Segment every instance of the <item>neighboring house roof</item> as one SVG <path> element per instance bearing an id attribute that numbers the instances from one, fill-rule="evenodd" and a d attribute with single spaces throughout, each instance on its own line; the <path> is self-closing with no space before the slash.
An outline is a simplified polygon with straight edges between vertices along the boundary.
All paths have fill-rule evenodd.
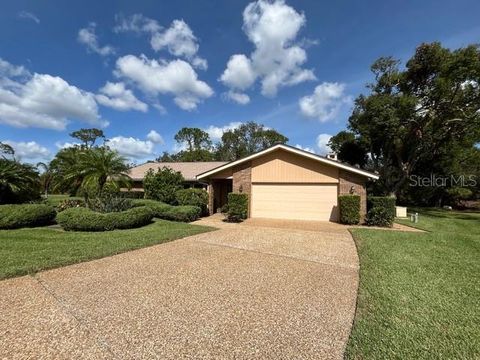
<path id="1" fill-rule="evenodd" d="M 308 158 L 318 161 L 322 163 L 336 167 L 371 179 L 378 180 L 379 176 L 378 175 L 344 163 L 334 160 L 306 151 L 283 144 L 278 144 L 271 147 L 241 159 L 233 161 L 204 172 L 197 175 L 198 180 L 209 176 L 245 162 L 262 156 L 273 151 L 280 149 Z"/>
<path id="2" fill-rule="evenodd" d="M 134 167 L 129 170 L 128 175 L 134 180 L 143 180 L 147 171 L 152 168 L 155 171 L 164 167 L 167 167 L 175 171 L 179 171 L 183 176 L 186 181 L 197 181 L 196 175 L 200 173 L 205 172 L 223 165 L 227 162 L 222 162 L 216 161 L 218 162 L 151 162 L 147 163 Z"/>

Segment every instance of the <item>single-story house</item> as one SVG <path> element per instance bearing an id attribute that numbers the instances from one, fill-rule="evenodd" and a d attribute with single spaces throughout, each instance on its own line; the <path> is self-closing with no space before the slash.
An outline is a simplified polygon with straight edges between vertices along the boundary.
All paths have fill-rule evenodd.
<path id="1" fill-rule="evenodd" d="M 259 152 L 241 159 L 220 165 L 200 173 L 195 178 L 202 183 L 208 183 L 209 203 L 209 210 L 211 214 L 217 212 L 227 201 L 227 194 L 232 191 L 249 194 L 249 217 L 327 221 L 337 221 L 339 217 L 338 210 L 338 196 L 345 194 L 358 194 L 361 198 L 361 213 L 362 219 L 366 214 L 367 201 L 366 183 L 369 179 L 378 180 L 378 175 L 344 163 L 282 144 L 278 144 Z"/>
<path id="2" fill-rule="evenodd" d="M 131 191 L 143 191 L 143 180 L 148 170 L 152 169 L 155 173 L 159 169 L 166 167 L 181 173 L 185 181 L 183 186 L 186 188 L 196 187 L 197 188 L 207 188 L 207 183 L 197 179 L 196 175 L 213 169 L 226 164 L 226 162 L 214 161 L 216 162 L 148 162 L 135 167 L 131 168 L 128 173 L 133 182 Z"/>

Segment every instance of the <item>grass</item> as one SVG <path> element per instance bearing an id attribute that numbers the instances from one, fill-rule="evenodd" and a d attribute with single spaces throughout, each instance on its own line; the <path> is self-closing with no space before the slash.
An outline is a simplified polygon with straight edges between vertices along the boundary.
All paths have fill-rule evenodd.
<path id="1" fill-rule="evenodd" d="M 104 232 L 65 232 L 59 229 L 51 228 L 36 228 L 13 230 L 0 230 L 0 279 L 34 273 L 40 271 L 117 254 L 131 250 L 166 242 L 192 235 L 213 230 L 213 228 L 161 220 L 157 220 L 151 224 L 141 228 L 125 230 L 119 230 Z"/>
<path id="2" fill-rule="evenodd" d="M 420 217 L 417 227 L 429 233 L 409 233 L 379 230 L 353 229 L 352 233 L 356 242 L 360 259 L 360 282 L 355 321 L 345 355 L 346 359 L 438 359 L 442 358 L 457 359 L 467 359 L 480 358 L 480 214 L 426 209 L 419 209 Z M 399 221 L 410 225 L 410 221 Z"/>

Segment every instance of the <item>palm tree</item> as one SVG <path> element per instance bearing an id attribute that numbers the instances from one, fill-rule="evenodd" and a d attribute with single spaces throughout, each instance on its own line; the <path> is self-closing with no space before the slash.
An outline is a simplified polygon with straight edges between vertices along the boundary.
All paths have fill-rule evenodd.
<path id="1" fill-rule="evenodd" d="M 82 186 L 85 188 L 97 188 L 100 192 L 103 191 L 106 185 L 111 186 L 116 189 L 118 189 L 122 186 L 130 186 L 130 178 L 126 173 L 128 170 L 127 160 L 116 152 L 104 146 L 84 150 L 80 156 L 79 167 L 83 176 Z"/>
<path id="2" fill-rule="evenodd" d="M 53 174 L 49 164 L 47 164 L 43 162 L 38 162 L 37 165 L 37 169 L 42 169 L 43 171 L 40 176 L 41 185 L 44 192 L 45 198 L 48 198 L 48 192 L 50 188 L 51 184 L 53 180 Z"/>
<path id="3" fill-rule="evenodd" d="M 77 146 L 61 149 L 50 163 L 50 169 L 53 178 L 52 181 L 54 190 L 64 193 L 68 193 L 72 196 L 76 195 L 83 181 L 83 176 L 79 164 L 79 160 L 83 150 Z"/>
<path id="4" fill-rule="evenodd" d="M 0 158 L 0 204 L 8 201 L 33 198 L 38 196 L 39 182 L 39 178 L 38 173 L 33 166 L 27 164 L 23 164 L 16 161 Z"/>

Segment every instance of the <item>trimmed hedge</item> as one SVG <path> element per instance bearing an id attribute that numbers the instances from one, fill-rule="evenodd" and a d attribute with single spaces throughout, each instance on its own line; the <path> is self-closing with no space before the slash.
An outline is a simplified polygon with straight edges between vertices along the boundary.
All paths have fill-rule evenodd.
<path id="1" fill-rule="evenodd" d="M 55 218 L 56 213 L 54 207 L 44 204 L 22 204 L 18 205 L 0 205 L 0 229 L 12 229 L 26 227 L 32 227 L 48 225 L 52 223 Z"/>
<path id="2" fill-rule="evenodd" d="M 143 200 L 133 200 L 133 206 L 145 206 L 150 208 L 153 212 L 155 217 L 161 219 L 173 221 L 185 222 L 189 222 L 197 220 L 201 215 L 201 211 L 200 207 L 187 205 L 185 206 L 174 206 L 170 205 L 154 200 L 145 199 Z"/>
<path id="3" fill-rule="evenodd" d="M 229 193 L 228 195 L 227 216 L 227 220 L 233 222 L 238 222 L 243 220 L 247 218 L 248 214 L 248 195 L 244 193 Z"/>
<path id="4" fill-rule="evenodd" d="M 153 212 L 149 207 L 144 206 L 140 207 L 136 207 L 122 212 L 102 213 L 96 212 L 86 208 L 71 208 L 62 212 L 57 215 L 57 221 L 65 231 L 108 231 L 118 229 L 127 229 L 139 227 L 146 225 L 151 222 L 151 221 L 154 216 Z"/>
<path id="5" fill-rule="evenodd" d="M 350 225 L 354 225 L 359 224 L 360 220 L 361 198 L 359 195 L 342 195 L 338 197 L 339 205 L 340 219 L 340 223 Z"/>
<path id="6" fill-rule="evenodd" d="M 366 224 L 370 226 L 392 227 L 394 222 L 395 214 L 395 208 L 396 200 L 394 197 L 380 196 L 374 197 L 369 197 L 367 203 L 368 211 L 366 220 Z"/>
<path id="7" fill-rule="evenodd" d="M 187 189 L 178 190 L 175 194 L 178 205 L 187 205 L 196 206 L 201 209 L 203 215 L 207 213 L 208 199 L 208 194 L 206 190 L 200 189 L 191 188 Z"/>

